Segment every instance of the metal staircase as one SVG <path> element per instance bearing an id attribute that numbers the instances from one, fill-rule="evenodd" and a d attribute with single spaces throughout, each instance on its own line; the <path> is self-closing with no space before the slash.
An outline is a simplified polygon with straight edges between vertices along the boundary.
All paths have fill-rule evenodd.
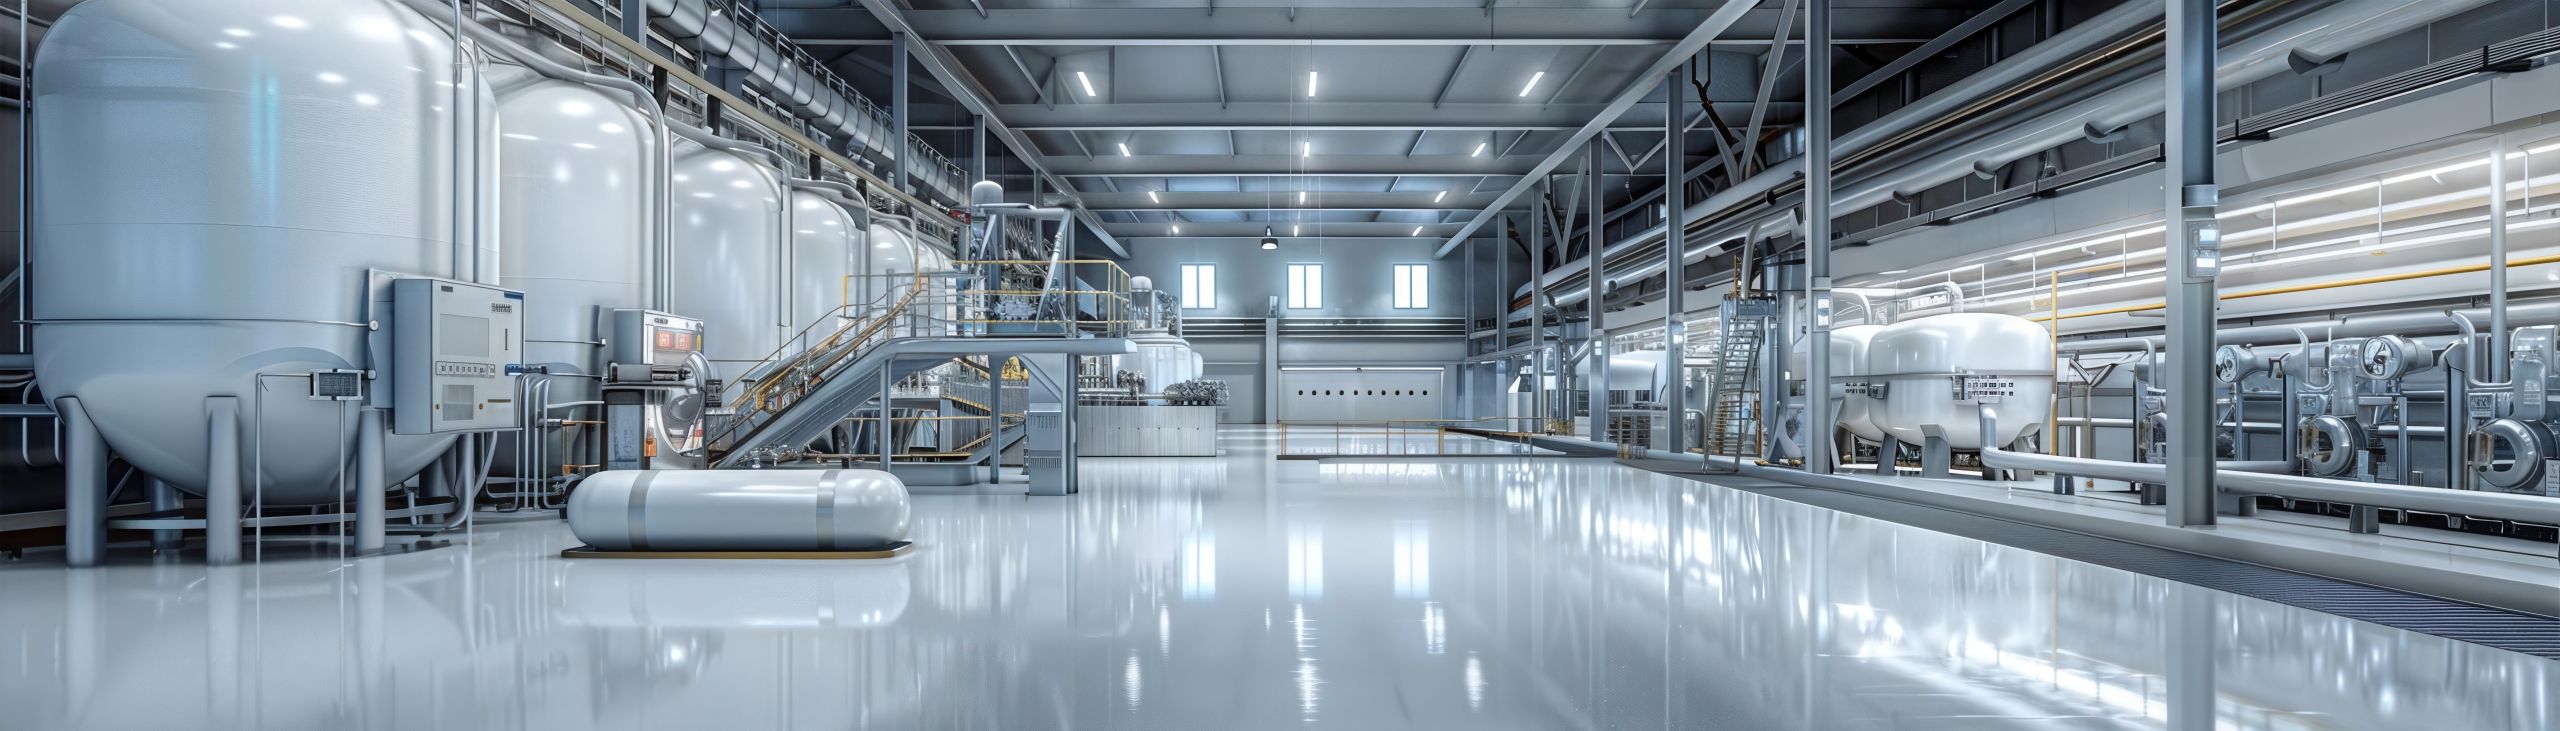
<path id="1" fill-rule="evenodd" d="M 1761 425 L 1762 398 L 1759 371 L 1762 349 L 1777 314 L 1777 301 L 1765 295 L 1738 293 L 1728 295 L 1721 307 L 1721 331 L 1715 347 L 1717 354 L 1704 441 L 1705 454 L 1734 458 L 1731 462 L 1708 461 L 1711 469 L 1720 465 L 1737 469 L 1741 460 L 1761 458 L 1765 450 L 1766 436 Z"/>

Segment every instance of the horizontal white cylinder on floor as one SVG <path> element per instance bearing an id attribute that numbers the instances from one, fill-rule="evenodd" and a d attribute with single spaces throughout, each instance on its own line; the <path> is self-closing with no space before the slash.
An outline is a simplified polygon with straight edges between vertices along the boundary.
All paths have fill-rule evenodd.
<path id="1" fill-rule="evenodd" d="M 909 494 L 898 477 L 876 470 L 707 470 L 703 471 L 607 471 L 589 477 L 578 486 L 569 503 L 567 520 L 576 536 L 594 549 L 610 551 L 826 551 L 871 549 L 895 544 L 906 539 L 910 517 Z"/>

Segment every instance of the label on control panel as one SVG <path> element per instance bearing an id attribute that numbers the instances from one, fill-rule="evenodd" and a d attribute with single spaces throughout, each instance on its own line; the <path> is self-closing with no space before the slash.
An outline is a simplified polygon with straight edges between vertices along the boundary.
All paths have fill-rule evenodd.
<path id="1" fill-rule="evenodd" d="M 501 372 L 501 367 L 494 364 L 439 361 L 434 364 L 434 373 L 439 376 L 497 377 Z"/>

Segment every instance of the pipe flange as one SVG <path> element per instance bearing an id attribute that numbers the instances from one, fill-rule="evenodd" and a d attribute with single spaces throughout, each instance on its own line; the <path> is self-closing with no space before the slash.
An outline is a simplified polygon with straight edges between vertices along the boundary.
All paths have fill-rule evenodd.
<path id="1" fill-rule="evenodd" d="M 2328 477 L 2340 476 L 2350 473 L 2354 468 L 2356 454 L 2363 449 L 2366 442 L 2363 430 L 2356 422 L 2334 415 L 2323 415 L 2306 419 L 2300 433 L 2297 455 L 2305 468 L 2314 475 Z"/>
<path id="2" fill-rule="evenodd" d="M 2502 418 L 2489 422 L 2472 432 L 2468 458 L 2480 481 L 2494 488 L 2511 491 L 2537 488 L 2542 480 L 2545 461 L 2551 453 L 2552 434 L 2547 427 L 2539 423 Z"/>

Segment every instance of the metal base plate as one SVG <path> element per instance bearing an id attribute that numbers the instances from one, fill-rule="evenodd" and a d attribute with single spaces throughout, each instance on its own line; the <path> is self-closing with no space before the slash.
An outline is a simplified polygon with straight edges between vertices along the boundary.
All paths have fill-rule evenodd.
<path id="1" fill-rule="evenodd" d="M 916 545 L 910 541 L 901 541 L 883 548 L 857 551 L 606 551 L 583 545 L 563 550 L 561 555 L 565 558 L 661 559 L 737 559 L 760 560 L 859 560 L 892 558 L 910 554 Z"/>

